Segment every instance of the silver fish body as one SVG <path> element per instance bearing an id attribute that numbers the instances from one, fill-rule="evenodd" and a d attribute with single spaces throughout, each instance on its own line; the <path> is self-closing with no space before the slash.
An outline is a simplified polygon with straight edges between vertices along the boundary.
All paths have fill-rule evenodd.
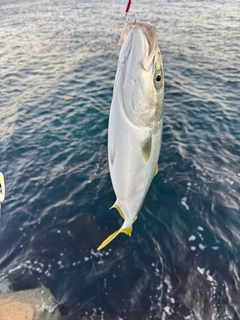
<path id="1" fill-rule="evenodd" d="M 5 189 L 4 176 L 0 171 L 0 222 L 1 224 L 1 219 L 2 211 L 1 206 L 5 199 Z"/>
<path id="2" fill-rule="evenodd" d="M 0 205 L 4 202 L 5 196 L 5 189 L 4 176 L 1 171 L 0 173 Z"/>
<path id="3" fill-rule="evenodd" d="M 136 219 L 153 178 L 157 172 L 162 137 L 163 117 L 164 83 L 163 66 L 160 51 L 158 46 L 155 27 L 149 24 L 139 22 L 137 23 L 128 23 L 123 30 L 120 40 L 122 47 L 120 52 L 109 119 L 108 144 L 108 156 L 110 173 L 113 186 L 116 196 L 116 201 L 113 206 L 118 210 L 124 220 L 122 227 L 111 235 L 97 249 L 101 249 L 117 236 L 121 232 L 131 235 L 133 223 Z"/>

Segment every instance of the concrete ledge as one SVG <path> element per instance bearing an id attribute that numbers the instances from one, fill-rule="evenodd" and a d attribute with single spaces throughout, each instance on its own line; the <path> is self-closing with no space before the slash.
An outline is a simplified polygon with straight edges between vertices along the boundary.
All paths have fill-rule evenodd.
<path id="1" fill-rule="evenodd" d="M 60 319 L 60 314 L 56 304 L 53 297 L 48 289 L 44 287 L 35 289 L 15 292 L 0 294 L 0 319 L 3 320 L 56 320 Z"/>

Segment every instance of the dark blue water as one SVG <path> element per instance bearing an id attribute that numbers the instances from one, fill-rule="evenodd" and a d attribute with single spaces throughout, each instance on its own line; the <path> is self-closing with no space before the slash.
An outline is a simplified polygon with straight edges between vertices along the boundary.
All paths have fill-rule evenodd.
<path id="1" fill-rule="evenodd" d="M 118 229 L 123 220 L 115 210 L 108 210 L 115 200 L 107 164 L 107 135 L 108 117 L 119 50 L 117 43 L 124 23 L 123 16 L 112 25 L 110 21 L 125 9 L 126 1 L 92 1 L 62 0 L 4 1 L 0 5 L 0 170 L 5 174 L 6 192 L 0 235 L 0 281 L 8 279 L 13 290 L 34 288 L 44 285 L 50 289 L 60 305 L 62 319 L 124 319 L 137 320 L 156 319 L 221 320 L 240 319 L 240 103 L 240 1 L 158 1 L 133 1 L 130 17 L 137 13 L 140 20 L 156 25 L 165 71 L 165 108 L 163 138 L 158 174 L 154 179 L 138 219 L 134 225 L 131 239 L 122 234 L 103 250 L 97 253 L 96 248 L 111 233 Z"/>

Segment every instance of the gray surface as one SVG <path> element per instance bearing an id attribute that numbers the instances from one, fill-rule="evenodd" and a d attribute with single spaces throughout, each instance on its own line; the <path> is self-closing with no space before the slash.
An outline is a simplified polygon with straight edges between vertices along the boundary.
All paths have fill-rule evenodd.
<path id="1" fill-rule="evenodd" d="M 22 291 L 7 293 L 0 295 L 0 305 L 2 304 L 1 301 L 8 301 L 8 303 L 17 302 L 26 303 L 30 304 L 34 311 L 34 320 L 55 320 L 60 319 L 60 314 L 57 308 L 57 306 L 52 295 L 48 289 L 44 287 L 40 288 Z"/>

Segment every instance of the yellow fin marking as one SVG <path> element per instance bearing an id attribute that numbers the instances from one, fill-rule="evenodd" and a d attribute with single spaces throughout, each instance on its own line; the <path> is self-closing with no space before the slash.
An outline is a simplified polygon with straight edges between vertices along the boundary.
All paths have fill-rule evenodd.
<path id="1" fill-rule="evenodd" d="M 118 234 L 122 232 L 123 233 L 127 234 L 127 235 L 131 236 L 132 230 L 132 226 L 131 226 L 128 228 L 124 229 L 120 229 L 113 233 L 106 239 L 102 242 L 102 243 L 97 249 L 97 250 L 101 250 L 103 248 L 108 244 L 116 237 L 117 237 Z"/>
<path id="2" fill-rule="evenodd" d="M 154 176 L 156 176 L 158 172 L 158 167 L 157 165 L 156 170 Z"/>
<path id="3" fill-rule="evenodd" d="M 122 210 L 118 204 L 117 201 L 116 201 L 112 207 L 109 209 L 116 208 L 123 219 L 126 220 L 126 218 Z"/>
<path id="4" fill-rule="evenodd" d="M 97 250 L 101 250 L 103 248 L 113 240 L 121 231 L 121 229 L 119 229 L 119 230 L 110 235 L 107 239 L 105 239 L 102 243 L 97 249 Z"/>
<path id="5" fill-rule="evenodd" d="M 132 230 L 133 229 L 132 226 L 132 224 L 130 227 L 122 230 L 121 232 L 123 232 L 129 236 L 131 236 Z"/>

